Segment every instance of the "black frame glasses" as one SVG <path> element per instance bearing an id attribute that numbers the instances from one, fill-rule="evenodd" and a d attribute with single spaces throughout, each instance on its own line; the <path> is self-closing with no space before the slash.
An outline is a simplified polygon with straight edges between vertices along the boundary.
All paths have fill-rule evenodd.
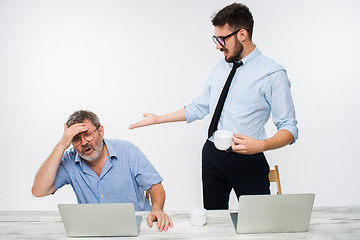
<path id="1" fill-rule="evenodd" d="M 99 126 L 94 129 L 96 130 L 94 130 L 90 133 L 79 134 L 74 137 L 72 141 L 73 144 L 78 145 L 81 143 L 82 136 L 87 142 L 88 140 L 88 142 L 93 140 L 93 135 L 95 131 L 99 129 L 100 126 Z"/>
<path id="2" fill-rule="evenodd" d="M 243 29 L 247 31 L 249 30 L 242 28 L 229 34 L 223 37 L 218 37 L 214 36 L 216 35 L 212 36 L 212 38 L 215 44 L 219 43 L 222 47 L 225 47 L 226 43 L 225 44 L 225 39 L 237 33 L 241 30 Z"/>

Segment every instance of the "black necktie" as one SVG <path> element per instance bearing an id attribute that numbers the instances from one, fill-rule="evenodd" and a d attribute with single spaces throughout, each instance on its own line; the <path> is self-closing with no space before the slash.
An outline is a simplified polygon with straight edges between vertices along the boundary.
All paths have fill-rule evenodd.
<path id="1" fill-rule="evenodd" d="M 209 139 L 212 135 L 217 129 L 218 122 L 220 118 L 224 104 L 225 101 L 234 75 L 238 67 L 239 67 L 243 64 L 241 60 L 239 63 L 234 62 L 233 65 L 233 67 L 230 73 L 224 86 L 220 96 L 216 107 L 210 124 L 208 132 L 208 137 Z"/>

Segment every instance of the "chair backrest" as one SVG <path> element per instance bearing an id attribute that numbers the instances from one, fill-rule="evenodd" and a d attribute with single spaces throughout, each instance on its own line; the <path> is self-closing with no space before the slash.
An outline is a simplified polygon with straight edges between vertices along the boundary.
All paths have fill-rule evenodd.
<path id="1" fill-rule="evenodd" d="M 269 181 L 272 182 L 276 182 L 277 192 L 277 194 L 282 194 L 281 186 L 280 181 L 278 166 L 276 165 L 275 164 L 274 169 L 273 169 L 269 171 Z"/>

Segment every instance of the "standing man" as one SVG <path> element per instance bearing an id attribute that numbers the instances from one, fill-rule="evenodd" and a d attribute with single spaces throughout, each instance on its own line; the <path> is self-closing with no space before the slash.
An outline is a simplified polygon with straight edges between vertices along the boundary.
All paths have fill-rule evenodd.
<path id="1" fill-rule="evenodd" d="M 284 68 L 262 54 L 252 41 L 253 27 L 254 22 L 251 12 L 244 4 L 234 3 L 219 11 L 212 19 L 215 32 L 213 39 L 217 47 L 224 55 L 224 59 L 217 64 L 206 82 L 203 92 L 184 108 L 172 113 L 159 116 L 147 113 L 144 114 L 145 119 L 130 126 L 130 129 L 155 124 L 168 122 L 183 121 L 191 122 L 204 117 L 210 113 L 212 119 L 210 124 L 208 138 L 203 147 L 202 156 L 203 201 L 205 209 L 228 209 L 229 196 L 232 188 L 237 195 L 270 194 L 268 175 L 269 171 L 269 166 L 263 152 L 285 146 L 294 142 L 298 136 L 297 124 L 293 102 L 290 90 L 290 82 Z M 215 148 L 213 134 L 217 129 L 225 129 L 233 132 L 233 143 L 230 149 L 222 151 Z M 274 136 L 267 138 L 264 127 L 270 116 L 271 111 L 273 121 L 278 131 Z"/>
<path id="2" fill-rule="evenodd" d="M 146 221 L 151 228 L 153 221 L 157 220 L 159 231 L 167 230 L 169 226 L 172 227 L 172 221 L 163 211 L 165 199 L 165 192 L 162 183 L 162 178 L 140 150 L 132 144 L 126 141 L 104 139 L 104 128 L 100 123 L 99 119 L 93 112 L 81 110 L 73 113 L 69 118 L 66 124 L 63 136 L 50 155 L 41 166 L 36 174 L 32 189 L 33 196 L 41 197 L 53 194 L 60 188 L 66 184 L 71 184 L 79 203 L 133 203 L 136 211 L 150 211 Z M 150 193 L 152 206 L 143 194 L 147 189 Z M 72 144 L 73 148 L 66 150 Z"/>

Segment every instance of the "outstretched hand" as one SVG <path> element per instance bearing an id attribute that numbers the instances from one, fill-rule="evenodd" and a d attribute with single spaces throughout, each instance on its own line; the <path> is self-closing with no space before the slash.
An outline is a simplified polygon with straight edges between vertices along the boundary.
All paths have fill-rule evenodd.
<path id="1" fill-rule="evenodd" d="M 161 233 L 163 230 L 167 231 L 170 225 L 171 229 L 173 227 L 173 223 L 169 216 L 166 214 L 161 210 L 152 210 L 149 214 L 147 218 L 147 222 L 150 228 L 151 227 L 152 227 L 154 221 L 157 221 L 157 225 Z"/>
<path id="2" fill-rule="evenodd" d="M 130 126 L 129 128 L 130 130 L 135 128 L 147 126 L 155 124 L 157 124 L 158 116 L 154 114 L 150 113 L 145 113 L 142 115 L 146 118 L 142 120 L 131 125 Z"/>

